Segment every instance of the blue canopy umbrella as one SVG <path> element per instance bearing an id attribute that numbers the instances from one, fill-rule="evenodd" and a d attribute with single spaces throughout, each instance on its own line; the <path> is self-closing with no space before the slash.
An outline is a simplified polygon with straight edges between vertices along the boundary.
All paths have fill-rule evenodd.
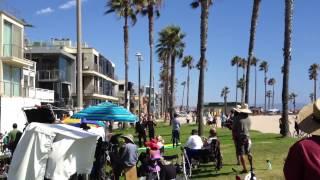
<path id="1" fill-rule="evenodd" d="M 137 119 L 138 118 L 126 109 L 122 107 L 116 105 L 112 103 L 106 102 L 95 106 L 91 106 L 73 115 L 72 118 L 85 119 L 89 121 L 91 120 L 98 121 L 107 121 L 126 122 L 136 122 Z"/>

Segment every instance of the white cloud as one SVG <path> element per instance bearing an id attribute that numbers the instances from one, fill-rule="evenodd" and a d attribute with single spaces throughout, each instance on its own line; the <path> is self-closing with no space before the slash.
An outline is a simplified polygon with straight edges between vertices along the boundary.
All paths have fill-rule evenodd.
<path id="1" fill-rule="evenodd" d="M 70 0 L 65 3 L 59 6 L 59 9 L 65 9 L 63 10 L 69 9 L 76 6 L 76 0 Z M 81 0 L 82 2 L 86 2 L 88 0 Z"/>
<path id="2" fill-rule="evenodd" d="M 52 8 L 48 7 L 47 8 L 41 9 L 37 11 L 36 12 L 37 15 L 39 15 L 53 13 L 54 11 Z"/>

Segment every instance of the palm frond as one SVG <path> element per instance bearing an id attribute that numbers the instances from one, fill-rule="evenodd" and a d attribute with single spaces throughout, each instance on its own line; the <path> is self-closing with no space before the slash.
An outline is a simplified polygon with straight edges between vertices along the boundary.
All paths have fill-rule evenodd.
<path id="1" fill-rule="evenodd" d="M 191 3 L 190 6 L 194 9 L 198 8 L 200 4 L 199 1 L 195 1 Z"/>

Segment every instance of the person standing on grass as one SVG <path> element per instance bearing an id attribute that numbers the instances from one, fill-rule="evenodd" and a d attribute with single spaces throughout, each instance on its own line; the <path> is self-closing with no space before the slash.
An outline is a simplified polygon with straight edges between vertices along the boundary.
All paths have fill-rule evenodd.
<path id="1" fill-rule="evenodd" d="M 149 139 L 150 140 L 154 139 L 155 137 L 155 131 L 154 126 L 156 126 L 156 124 L 152 115 L 150 115 L 150 120 L 147 120 L 146 125 L 148 129 Z"/>
<path id="2" fill-rule="evenodd" d="M 142 145 L 145 144 L 146 140 L 146 129 L 145 125 L 143 121 L 143 117 L 140 117 L 139 121 L 136 124 L 135 128 L 136 132 L 138 135 L 139 143 L 139 147 L 140 147 L 144 146 Z M 142 142 L 143 139 L 143 144 Z"/>
<path id="3" fill-rule="evenodd" d="M 17 125 L 15 122 L 12 127 L 13 127 L 13 130 L 10 131 L 8 135 L 9 139 L 9 148 L 12 154 L 13 154 L 18 143 L 22 135 L 22 132 L 17 129 Z"/>
<path id="4" fill-rule="evenodd" d="M 230 119 L 232 123 L 231 129 L 232 131 L 232 137 L 234 142 L 236 155 L 237 165 L 240 165 L 240 158 L 238 150 L 237 139 L 237 126 L 236 128 L 238 121 L 239 109 L 242 107 L 239 105 L 237 105 L 235 109 L 234 107 L 232 111 L 232 116 L 231 114 Z"/>
<path id="5" fill-rule="evenodd" d="M 318 100 L 302 108 L 298 114 L 297 123 L 300 130 L 313 136 L 303 139 L 295 143 L 290 149 L 283 169 L 285 178 L 287 180 L 320 180 L 320 98 Z"/>
<path id="6" fill-rule="evenodd" d="M 237 109 L 239 113 L 238 117 L 235 123 L 236 142 L 237 146 L 238 155 L 240 156 L 240 161 L 243 168 L 244 169 L 240 172 L 243 173 L 247 173 L 248 171 L 246 165 L 244 156 L 247 155 L 251 167 L 252 169 L 252 155 L 250 151 L 251 147 L 251 141 L 249 132 L 251 124 L 251 120 L 248 114 L 252 114 L 252 112 L 249 108 L 247 104 L 243 104 L 240 109 Z"/>
<path id="7" fill-rule="evenodd" d="M 180 137 L 180 129 L 181 125 L 178 119 L 178 114 L 175 113 L 174 116 L 174 118 L 172 122 L 172 139 L 173 147 L 177 146 L 176 147 L 179 145 Z"/>

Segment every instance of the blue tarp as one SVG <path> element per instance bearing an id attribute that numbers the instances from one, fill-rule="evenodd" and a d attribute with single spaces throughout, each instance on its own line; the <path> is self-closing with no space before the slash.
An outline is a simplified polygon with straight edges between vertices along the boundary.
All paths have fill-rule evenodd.
<path id="1" fill-rule="evenodd" d="M 73 115 L 72 118 L 85 119 L 89 121 L 91 120 L 100 121 L 107 121 L 126 122 L 136 122 L 137 119 L 138 118 L 126 109 L 122 107 L 116 105 L 112 103 L 106 102 L 95 106 L 91 106 L 87 108 L 86 108 L 79 112 Z"/>

